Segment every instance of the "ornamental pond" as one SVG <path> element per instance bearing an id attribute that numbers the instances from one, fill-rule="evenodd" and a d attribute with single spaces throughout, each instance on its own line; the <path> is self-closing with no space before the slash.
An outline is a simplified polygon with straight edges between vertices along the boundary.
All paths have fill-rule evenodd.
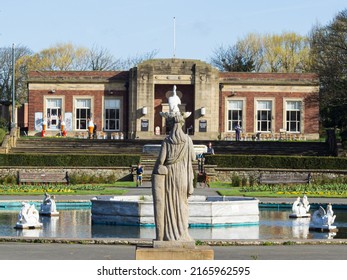
<path id="1" fill-rule="evenodd" d="M 20 206 L 12 205 L 0 205 L 0 237 L 27 237 L 50 238 L 108 238 L 131 239 L 135 238 L 148 239 L 153 239 L 155 236 L 155 230 L 154 226 L 133 226 L 98 224 L 93 224 L 91 216 L 91 206 L 89 202 L 81 203 L 61 203 L 57 202 L 57 208 L 60 214 L 58 217 L 54 217 L 40 216 L 40 220 L 43 224 L 43 229 L 30 229 L 20 230 L 14 228 L 20 208 Z M 290 219 L 291 205 L 273 205 L 259 204 L 259 222 L 254 224 L 210 227 L 190 227 L 191 236 L 196 240 L 245 240 L 298 239 L 347 239 L 347 209 L 344 207 L 334 207 L 334 212 L 336 215 L 335 224 L 338 229 L 338 233 L 321 232 L 309 231 L 310 218 Z M 312 205 L 312 212 L 318 206 Z"/>

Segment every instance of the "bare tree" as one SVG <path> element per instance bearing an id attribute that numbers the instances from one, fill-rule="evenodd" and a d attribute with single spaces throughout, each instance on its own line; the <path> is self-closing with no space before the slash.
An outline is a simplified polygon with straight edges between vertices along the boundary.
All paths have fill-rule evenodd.
<path id="1" fill-rule="evenodd" d="M 31 55 L 32 51 L 28 47 L 19 45 L 15 47 L 15 92 L 16 96 L 15 97 L 16 101 L 21 102 L 25 101 L 26 97 L 27 90 L 26 83 L 26 72 L 27 66 L 26 62 L 24 58 Z M 12 47 L 4 47 L 0 49 L 0 84 L 1 102 L 12 102 Z"/>
<path id="2" fill-rule="evenodd" d="M 113 55 L 105 48 L 96 46 L 92 46 L 94 47 L 89 51 L 88 58 L 88 69 L 101 71 L 114 70 L 119 62 L 120 61 L 119 59 L 115 59 Z"/>
<path id="3" fill-rule="evenodd" d="M 237 46 L 234 46 L 225 48 L 221 46 L 214 50 L 214 54 L 210 60 L 211 65 L 212 65 L 221 71 L 231 72 L 235 71 L 236 72 L 252 72 L 255 68 L 254 61 L 252 57 L 248 57 L 243 53 L 239 50 Z"/>
<path id="4" fill-rule="evenodd" d="M 119 59 L 115 64 L 115 70 L 127 70 L 136 66 L 144 61 L 152 59 L 158 54 L 158 50 L 154 50 L 141 54 L 137 54 L 134 56 L 127 57 L 126 59 Z"/>

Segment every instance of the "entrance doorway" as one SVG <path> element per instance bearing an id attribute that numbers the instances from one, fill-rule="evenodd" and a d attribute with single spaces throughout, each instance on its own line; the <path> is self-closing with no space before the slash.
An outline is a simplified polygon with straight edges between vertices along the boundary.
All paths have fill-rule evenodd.
<path id="1" fill-rule="evenodd" d="M 165 118 L 160 116 L 160 112 L 169 112 L 168 99 L 172 93 L 173 89 L 173 85 L 155 85 L 154 102 L 154 113 L 155 111 L 154 120 L 154 127 L 160 129 L 160 134 L 163 135 L 168 134 L 168 129 L 166 125 Z M 194 121 L 194 93 L 194 85 L 176 85 L 177 87 L 176 91 L 181 100 L 180 112 L 184 112 L 187 111 L 192 113 L 190 117 L 186 119 L 186 123 L 182 130 L 187 131 L 188 127 L 190 134 L 193 134 L 194 128 L 193 129 Z"/>

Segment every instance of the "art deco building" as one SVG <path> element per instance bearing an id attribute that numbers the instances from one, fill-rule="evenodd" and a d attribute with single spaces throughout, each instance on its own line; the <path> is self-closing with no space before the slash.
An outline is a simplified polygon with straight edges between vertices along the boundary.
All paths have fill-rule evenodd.
<path id="1" fill-rule="evenodd" d="M 92 118 L 97 127 L 97 131 L 107 137 L 117 134 L 122 135 L 126 138 L 153 139 L 162 139 L 167 132 L 165 120 L 159 113 L 168 111 L 168 97 L 172 94 L 173 86 L 177 85 L 177 93 L 181 100 L 181 111 L 193 112 L 186 120 L 185 131 L 195 139 L 234 139 L 234 128 L 238 122 L 242 128 L 242 138 L 249 139 L 257 134 L 263 137 L 279 137 L 281 132 L 293 137 L 307 139 L 319 139 L 319 106 L 318 101 L 319 81 L 317 75 L 313 74 L 258 73 L 220 72 L 207 63 L 198 60 L 180 59 L 155 59 L 146 61 L 127 71 L 66 71 L 46 72 L 36 71 L 29 74 L 28 87 L 29 91 L 28 108 L 29 135 L 41 133 L 43 120 L 47 121 L 46 135 L 56 135 L 60 133 L 62 120 L 64 121 L 67 134 L 73 136 L 87 131 L 88 118 Z"/>

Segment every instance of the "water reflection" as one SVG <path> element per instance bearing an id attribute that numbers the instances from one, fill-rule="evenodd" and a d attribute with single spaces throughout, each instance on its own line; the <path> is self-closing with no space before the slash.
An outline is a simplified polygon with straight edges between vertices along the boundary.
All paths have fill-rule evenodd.
<path id="1" fill-rule="evenodd" d="M 40 216 L 40 222 L 44 224 L 42 229 L 26 230 L 22 230 L 14 229 L 17 219 L 18 211 L 0 211 L 0 236 L 42 237 L 71 238 L 136 238 L 153 239 L 155 236 L 155 227 L 121 226 L 97 224 L 92 224 L 91 219 L 91 212 L 88 210 L 59 210 L 60 214 L 58 217 Z M 347 211 L 341 210 L 334 211 L 337 217 L 334 224 L 339 229 L 338 233 L 313 232 L 309 230 L 310 218 L 292 219 L 289 218 L 290 210 L 271 210 L 260 210 L 260 220 L 258 225 L 219 227 L 207 228 L 193 227 L 189 229 L 191 236 L 195 239 L 228 239 L 232 240 L 243 239 L 316 239 L 343 238 L 347 238 Z"/>
<path id="2" fill-rule="evenodd" d="M 309 232 L 310 218 L 300 218 L 298 219 L 292 219 L 292 234 L 294 238 L 299 238 L 306 239 L 308 238 Z"/>

